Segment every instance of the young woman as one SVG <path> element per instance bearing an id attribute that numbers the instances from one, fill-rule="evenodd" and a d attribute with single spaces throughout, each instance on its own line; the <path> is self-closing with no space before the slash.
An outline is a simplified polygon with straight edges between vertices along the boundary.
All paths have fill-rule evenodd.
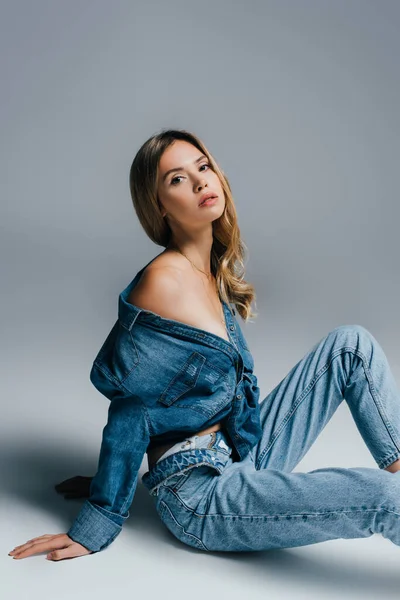
<path id="1" fill-rule="evenodd" d="M 9 554 L 18 559 L 45 551 L 53 561 L 102 551 L 116 538 L 128 516 L 142 460 L 147 451 L 149 468 L 141 479 L 155 501 L 158 514 L 168 529 L 183 543 L 202 550 L 247 551 L 300 546 L 340 538 L 368 537 L 378 532 L 400 546 L 400 450 L 400 395 L 384 352 L 372 334 L 360 325 L 341 325 L 326 334 L 261 402 L 251 353 L 236 318 L 236 310 L 245 321 L 254 315 L 249 306 L 255 298 L 253 286 L 244 280 L 242 243 L 229 182 L 209 151 L 195 135 L 183 130 L 165 130 L 147 140 L 134 159 L 130 175 L 131 194 L 138 218 L 149 238 L 166 249 L 141 269 L 118 297 L 118 318 L 93 362 L 90 378 L 95 387 L 110 400 L 107 424 L 104 428 L 97 472 L 93 478 L 76 476 L 55 487 L 69 497 L 86 497 L 78 516 L 67 533 L 41 535 L 17 547 Z M 345 398 L 359 430 L 379 468 L 322 468 L 307 472 L 292 472 Z"/>

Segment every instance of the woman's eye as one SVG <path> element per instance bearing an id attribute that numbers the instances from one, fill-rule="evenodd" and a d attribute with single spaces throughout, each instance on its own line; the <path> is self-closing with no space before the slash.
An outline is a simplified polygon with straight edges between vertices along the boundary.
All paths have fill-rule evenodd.
<path id="1" fill-rule="evenodd" d="M 175 176 L 171 181 L 171 185 L 176 185 L 178 184 L 174 183 L 174 181 L 182 177 L 183 176 Z M 200 169 L 205 166 L 210 167 L 209 163 L 205 163 L 201 165 L 200 165 L 199 169 Z M 179 183 L 178 181 L 177 183 Z"/>

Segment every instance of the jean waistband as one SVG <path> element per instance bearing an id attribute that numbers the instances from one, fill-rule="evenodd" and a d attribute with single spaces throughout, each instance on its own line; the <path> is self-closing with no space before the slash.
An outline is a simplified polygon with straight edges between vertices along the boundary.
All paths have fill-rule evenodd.
<path id="1" fill-rule="evenodd" d="M 192 450 L 196 448 L 211 448 L 215 446 L 225 449 L 227 451 L 231 450 L 229 446 L 221 435 L 219 440 L 217 440 L 216 432 L 211 432 L 202 436 L 196 435 L 190 436 L 175 444 L 162 455 L 156 462 L 157 463 L 174 453 L 186 450 Z"/>
<path id="2" fill-rule="evenodd" d="M 172 476 L 185 471 L 196 466 L 207 465 L 216 470 L 220 474 L 223 470 L 232 453 L 232 449 L 229 437 L 221 430 L 200 436 L 196 435 L 188 437 L 174 445 L 162 455 L 152 468 L 142 476 L 142 482 L 149 489 L 151 494 L 156 493 L 156 489 L 168 478 Z"/>

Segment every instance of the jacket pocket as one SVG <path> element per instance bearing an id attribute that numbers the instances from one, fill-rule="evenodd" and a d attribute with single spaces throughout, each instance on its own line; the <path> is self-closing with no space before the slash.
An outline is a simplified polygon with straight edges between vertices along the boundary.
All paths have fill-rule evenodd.
<path id="1" fill-rule="evenodd" d="M 195 351 L 189 357 L 169 382 L 157 399 L 160 404 L 171 409 L 189 410 L 206 417 L 211 418 L 225 406 L 229 401 L 231 390 L 228 371 L 223 371 L 200 353 Z"/>
<path id="2" fill-rule="evenodd" d="M 194 351 L 189 358 L 168 385 L 159 398 L 160 402 L 168 406 L 172 404 L 184 394 L 196 386 L 201 370 L 206 360 L 204 356 L 198 352 Z"/>

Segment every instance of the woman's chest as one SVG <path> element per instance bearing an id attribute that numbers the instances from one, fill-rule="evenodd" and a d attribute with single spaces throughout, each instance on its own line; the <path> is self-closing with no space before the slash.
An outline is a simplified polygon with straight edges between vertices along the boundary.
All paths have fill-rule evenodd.
<path id="1" fill-rule="evenodd" d="M 211 285 L 207 286 L 195 279 L 187 278 L 182 284 L 182 288 L 179 295 L 179 301 L 173 306 L 165 306 L 161 298 L 146 298 L 143 294 L 139 285 L 131 290 L 128 301 L 140 308 L 149 309 L 164 318 L 169 319 L 200 329 L 218 336 L 229 342 L 231 341 L 228 335 L 224 311 L 222 303 L 217 293 Z"/>

